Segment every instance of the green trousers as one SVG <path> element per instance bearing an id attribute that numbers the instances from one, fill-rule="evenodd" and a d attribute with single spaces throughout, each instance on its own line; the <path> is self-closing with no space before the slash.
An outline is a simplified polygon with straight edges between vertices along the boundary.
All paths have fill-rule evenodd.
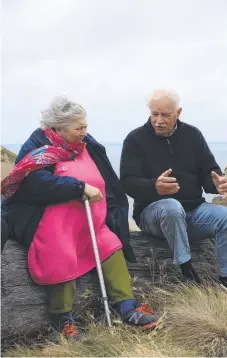
<path id="1" fill-rule="evenodd" d="M 133 296 L 128 270 L 122 250 L 118 250 L 102 263 L 102 267 L 108 296 L 112 304 L 114 304 L 120 301 L 126 300 L 135 298 Z M 62 283 L 48 286 L 49 302 L 49 309 L 51 314 L 57 314 L 71 311 L 73 306 L 74 298 L 76 287 L 76 280 L 72 280 Z"/>

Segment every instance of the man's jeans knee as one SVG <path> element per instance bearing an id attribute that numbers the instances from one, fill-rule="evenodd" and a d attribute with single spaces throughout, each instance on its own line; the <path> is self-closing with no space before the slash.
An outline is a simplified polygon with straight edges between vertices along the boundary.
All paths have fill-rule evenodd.
<path id="1" fill-rule="evenodd" d="M 175 199 L 171 199 L 164 199 L 159 201 L 158 204 L 158 210 L 160 211 L 160 215 L 164 216 L 163 217 L 167 216 L 170 217 L 181 216 L 185 218 L 186 216 L 185 210 L 184 209 L 180 203 L 180 202 Z"/>
<path id="2" fill-rule="evenodd" d="M 177 200 L 173 199 L 164 199 L 151 204 L 144 209 L 141 215 L 140 227 L 143 231 L 148 232 L 152 234 L 157 237 L 164 238 L 166 239 L 168 243 L 174 254 L 174 260 L 173 260 L 175 264 L 181 264 L 188 261 L 191 257 L 186 227 L 186 214 L 181 204 Z"/>
<path id="3" fill-rule="evenodd" d="M 183 208 L 179 202 L 173 199 L 164 199 L 151 204 L 144 209 L 141 215 L 140 227 L 143 231 L 148 232 L 157 237 L 164 238 L 168 241 L 170 247 L 174 254 L 174 263 L 181 264 L 187 261 L 191 258 L 187 229 L 194 240 L 202 237 L 205 238 L 215 238 L 216 242 L 217 260 L 219 275 L 223 277 L 227 277 L 227 208 L 223 206 L 213 204 L 205 202 L 203 203 L 193 210 L 185 212 Z"/>
<path id="4" fill-rule="evenodd" d="M 190 232 L 190 237 L 193 232 L 193 239 L 195 239 L 199 236 L 205 238 L 215 238 L 216 244 L 217 261 L 219 273 L 219 275 L 223 277 L 227 277 L 227 207 L 222 206 L 204 202 L 198 207 L 192 211 L 187 213 L 187 217 L 186 218 L 188 226 L 188 232 Z"/>

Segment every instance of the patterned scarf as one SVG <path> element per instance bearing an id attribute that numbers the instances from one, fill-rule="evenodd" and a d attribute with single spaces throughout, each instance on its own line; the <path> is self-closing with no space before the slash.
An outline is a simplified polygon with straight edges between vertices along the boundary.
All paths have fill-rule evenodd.
<path id="1" fill-rule="evenodd" d="M 16 164 L 10 173 L 6 178 L 2 180 L 1 185 L 1 194 L 5 199 L 9 199 L 19 188 L 23 180 L 27 175 L 36 170 L 49 166 L 53 165 L 61 161 L 69 161 L 74 159 L 76 155 L 80 155 L 83 151 L 86 145 L 84 142 L 70 143 L 65 142 L 57 133 L 49 129 L 45 129 L 47 130 L 43 130 L 46 136 L 50 140 L 51 145 L 46 145 L 36 149 L 30 152 Z"/>

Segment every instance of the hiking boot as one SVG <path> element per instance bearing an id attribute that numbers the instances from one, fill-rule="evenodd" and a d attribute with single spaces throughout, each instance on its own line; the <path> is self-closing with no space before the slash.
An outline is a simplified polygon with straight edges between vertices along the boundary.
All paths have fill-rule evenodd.
<path id="1" fill-rule="evenodd" d="M 51 315 L 51 324 L 55 331 L 56 331 L 60 333 L 67 339 L 72 339 L 76 338 L 77 340 L 80 336 L 80 333 L 77 328 L 73 319 L 71 312 L 68 312 L 64 313 Z"/>
<path id="2" fill-rule="evenodd" d="M 181 270 L 184 277 L 187 282 L 192 282 L 200 284 L 201 282 L 201 281 L 197 273 L 192 265 L 191 260 L 188 261 L 180 265 Z"/>
<path id="3" fill-rule="evenodd" d="M 76 340 L 79 336 L 79 331 L 77 329 L 75 324 L 73 323 L 66 323 L 61 330 L 61 332 L 65 338 L 69 339 L 76 338 Z"/>
<path id="4" fill-rule="evenodd" d="M 129 325 L 137 327 L 140 327 L 144 329 L 149 329 L 153 330 L 155 328 L 160 317 L 156 314 L 152 314 L 152 309 L 148 307 L 148 306 L 144 304 L 136 308 L 129 310 L 127 313 L 123 314 L 122 318 L 123 322 Z"/>

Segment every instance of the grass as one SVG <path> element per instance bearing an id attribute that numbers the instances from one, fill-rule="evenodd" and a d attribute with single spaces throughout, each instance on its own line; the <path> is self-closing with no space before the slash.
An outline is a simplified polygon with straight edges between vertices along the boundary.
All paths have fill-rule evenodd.
<path id="1" fill-rule="evenodd" d="M 77 342 L 67 342 L 62 338 L 60 344 L 53 343 L 45 338 L 45 342 L 40 345 L 36 344 L 31 347 L 21 345 L 14 347 L 5 353 L 4 356 L 11 357 L 129 357 L 146 357 L 150 356 L 161 357 L 204 356 L 223 357 L 227 356 L 227 289 L 220 285 L 210 287 L 205 285 L 202 287 L 195 286 L 173 285 L 168 289 L 164 289 L 156 288 L 150 293 L 146 295 L 142 294 L 142 300 L 149 304 L 155 309 L 159 311 L 164 309 L 164 314 L 159 323 L 157 330 L 152 332 L 145 332 L 141 330 L 125 326 L 117 319 L 113 328 L 108 330 L 103 323 L 90 320 L 88 330 L 83 339 Z"/>

